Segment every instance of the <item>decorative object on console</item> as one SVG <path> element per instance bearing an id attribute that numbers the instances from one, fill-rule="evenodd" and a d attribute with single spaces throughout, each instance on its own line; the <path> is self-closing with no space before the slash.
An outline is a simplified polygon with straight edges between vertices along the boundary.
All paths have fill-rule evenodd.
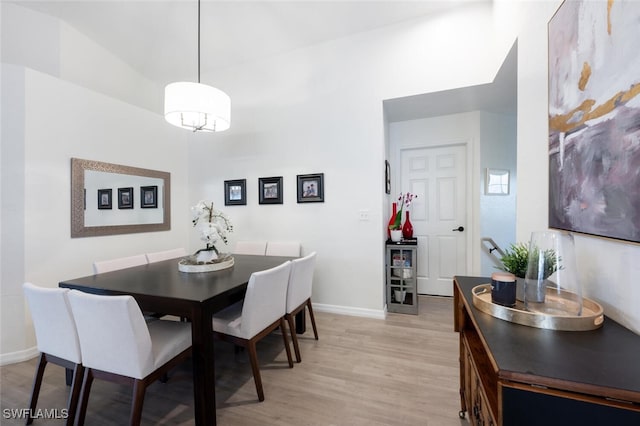
<path id="1" fill-rule="evenodd" d="M 529 251 L 528 244 L 522 243 L 517 244 L 513 244 L 506 250 L 500 260 L 504 266 L 497 268 L 510 273 L 516 276 L 516 296 L 517 300 L 524 301 L 524 281 L 527 269 L 527 265 L 529 257 Z"/>
<path id="2" fill-rule="evenodd" d="M 197 56 L 198 74 L 198 82 L 176 82 L 168 84 L 165 88 L 165 120 L 175 126 L 194 131 L 214 132 L 227 130 L 230 126 L 230 97 L 224 92 L 216 88 L 200 83 L 200 0 L 198 0 L 198 22 L 197 26 L 198 34 Z"/>
<path id="3" fill-rule="evenodd" d="M 392 214 L 389 220 L 387 230 L 387 236 L 389 239 L 391 235 L 390 232 L 395 222 L 397 213 L 397 203 L 393 201 L 392 206 Z"/>
<path id="4" fill-rule="evenodd" d="M 516 279 L 515 275 L 507 272 L 494 272 L 491 276 L 491 301 L 494 303 L 505 306 L 512 307 L 516 305 Z"/>
<path id="5" fill-rule="evenodd" d="M 402 232 L 403 238 L 408 239 L 409 239 L 413 238 L 413 228 L 412 224 L 410 220 L 410 212 L 407 210 L 405 213 L 405 220 L 404 224 L 402 228 Z"/>
<path id="6" fill-rule="evenodd" d="M 390 233 L 392 241 L 400 241 L 393 239 L 393 230 L 400 230 L 403 237 L 406 238 L 413 238 L 413 228 L 411 224 L 407 227 L 407 234 L 410 230 L 410 235 L 404 235 L 402 223 L 402 215 L 403 209 L 406 209 L 407 213 L 413 200 L 418 196 L 414 194 L 408 193 L 401 193 L 398 198 L 398 204 L 400 205 L 400 209 L 396 211 L 396 203 L 393 203 L 394 211 L 388 227 L 391 232 Z M 407 219 L 408 221 L 408 214 Z"/>
<path id="7" fill-rule="evenodd" d="M 640 120 L 640 58 L 628 52 L 637 51 L 637 42 L 640 38 L 640 9 L 634 1 L 598 2 L 579 0 L 563 2 L 549 23 L 549 109 L 549 227 L 636 242 L 640 242 L 640 173 L 640 149 L 637 124 Z"/>
<path id="8" fill-rule="evenodd" d="M 181 260 L 178 265 L 180 271 L 187 272 L 208 272 L 227 268 L 233 266 L 234 262 L 233 257 L 228 254 L 220 252 L 216 246 L 220 242 L 227 244 L 227 234 L 233 231 L 233 226 L 229 218 L 221 211 L 215 208 L 213 202 L 203 200 L 191 208 L 193 217 L 192 222 L 194 227 L 197 228 L 200 234 L 200 239 L 205 242 L 205 248 L 198 250 L 192 255 Z"/>
<path id="9" fill-rule="evenodd" d="M 541 231 L 532 233 L 529 248 L 529 256 L 524 286 L 524 299 L 525 307 L 528 311 L 537 312 L 549 315 L 569 315 L 580 316 L 582 312 L 582 295 L 581 286 L 577 274 L 574 241 L 572 234 L 558 231 Z"/>

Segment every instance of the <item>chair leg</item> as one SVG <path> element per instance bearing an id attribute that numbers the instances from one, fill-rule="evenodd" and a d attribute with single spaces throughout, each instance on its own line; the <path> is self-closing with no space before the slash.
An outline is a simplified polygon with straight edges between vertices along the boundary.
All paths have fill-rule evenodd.
<path id="1" fill-rule="evenodd" d="M 286 328 L 285 324 L 284 317 L 280 317 L 280 327 L 282 334 L 288 362 L 289 366 L 289 368 L 293 368 L 293 364 L 291 352 L 287 337 Z"/>
<path id="2" fill-rule="evenodd" d="M 136 379 L 133 386 L 132 404 L 130 418 L 130 426 L 139 426 L 141 421 L 142 410 L 143 406 L 146 388 L 146 384 L 141 380 Z"/>
<path id="3" fill-rule="evenodd" d="M 248 351 L 254 378 L 254 380 L 259 401 L 264 401 L 264 394 L 262 385 L 260 372 L 258 362 L 256 348 L 256 342 L 252 340 L 248 340 Z"/>
<path id="4" fill-rule="evenodd" d="M 293 316 L 294 315 L 288 314 L 286 316 L 288 324 L 289 324 L 289 328 L 296 358 L 296 362 L 299 363 L 301 362 L 301 356 L 298 343 L 297 334 L 295 330 L 295 326 Z"/>
<path id="5" fill-rule="evenodd" d="M 307 301 L 307 305 L 309 312 L 310 317 L 312 324 L 313 329 L 315 338 L 315 340 L 318 340 L 318 334 L 314 315 L 312 305 L 310 297 Z"/>
<path id="6" fill-rule="evenodd" d="M 84 366 L 81 364 L 77 364 L 73 371 L 73 375 L 72 386 L 70 392 L 68 404 L 68 415 L 66 423 L 67 426 L 73 426 L 77 412 L 77 409 L 81 393 L 81 390 L 84 372 Z"/>
<path id="7" fill-rule="evenodd" d="M 76 426 L 83 426 L 85 420 L 88 402 L 90 390 L 93 380 L 93 371 L 89 368 L 84 368 L 84 377 L 82 383 L 82 387 L 80 399 L 80 404 L 78 410 L 76 421 Z"/>
<path id="8" fill-rule="evenodd" d="M 46 355 L 45 353 L 41 353 L 35 375 L 33 384 L 32 393 L 30 404 L 30 410 L 27 414 L 27 420 L 26 424 L 28 425 L 32 424 L 33 420 L 31 413 L 35 412 L 36 407 L 39 394 L 42 382 L 44 372 L 47 362 Z"/>

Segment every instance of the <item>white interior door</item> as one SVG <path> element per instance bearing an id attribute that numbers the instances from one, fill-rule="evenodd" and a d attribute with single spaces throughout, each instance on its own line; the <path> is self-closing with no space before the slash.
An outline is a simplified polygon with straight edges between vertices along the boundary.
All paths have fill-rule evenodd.
<path id="1" fill-rule="evenodd" d="M 466 274 L 466 240 L 468 233 L 466 228 L 466 148 L 463 144 L 428 148 L 400 149 L 401 167 L 401 189 L 418 195 L 411 205 L 410 216 L 414 231 L 414 237 L 418 237 L 418 293 L 449 296 L 453 294 L 452 281 L 454 274 Z"/>

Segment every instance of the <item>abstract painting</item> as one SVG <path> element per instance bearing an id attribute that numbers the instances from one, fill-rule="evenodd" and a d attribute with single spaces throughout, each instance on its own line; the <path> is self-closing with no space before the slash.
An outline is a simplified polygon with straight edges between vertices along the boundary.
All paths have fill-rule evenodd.
<path id="1" fill-rule="evenodd" d="M 560 7 L 549 23 L 549 227 L 640 243 L 640 49 L 640 3 L 632 0 L 586 1 L 570 1 L 566 0 Z"/>

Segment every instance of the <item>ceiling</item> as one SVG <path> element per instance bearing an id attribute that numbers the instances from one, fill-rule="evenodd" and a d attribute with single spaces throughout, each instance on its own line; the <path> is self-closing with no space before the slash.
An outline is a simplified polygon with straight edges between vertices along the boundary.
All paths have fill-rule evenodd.
<path id="1" fill-rule="evenodd" d="M 235 0 L 201 0 L 201 73 L 206 74 L 257 59 L 279 54 L 310 45 L 397 23 L 405 20 L 439 12 L 463 5 L 464 0 L 424 0 L 418 1 L 378 0 L 369 1 L 357 0 L 320 1 L 304 0 L 284 1 L 262 0 L 255 1 Z M 195 80 L 197 76 L 198 3 L 194 0 L 97 0 L 71 1 L 49 0 L 12 0 L 22 6 L 59 18 L 86 35 L 148 78 L 163 85 L 176 80 Z"/>
<path id="2" fill-rule="evenodd" d="M 467 2 L 487 0 L 339 0 L 335 1 L 309 0 L 277 1 L 271 0 L 201 0 L 201 74 L 209 76 L 219 70 L 331 40 L 464 6 Z M 198 4 L 196 0 L 40 0 L 7 0 L 33 10 L 59 18 L 90 38 L 147 78 L 161 86 L 173 81 L 196 81 L 198 69 Z M 513 96 L 495 90 L 494 84 L 433 94 L 419 95 L 385 102 L 385 107 L 390 122 L 441 114 L 452 109 L 463 110 L 482 109 L 489 99 L 495 108 L 515 108 Z M 515 74 L 503 76 L 505 80 L 515 80 Z"/>
<path id="3" fill-rule="evenodd" d="M 513 45 L 492 83 L 455 89 L 429 93 L 387 100 L 384 103 L 387 121 L 392 122 L 402 121 L 480 110 L 503 114 L 510 114 L 515 115 L 517 111 L 517 44 Z"/>

